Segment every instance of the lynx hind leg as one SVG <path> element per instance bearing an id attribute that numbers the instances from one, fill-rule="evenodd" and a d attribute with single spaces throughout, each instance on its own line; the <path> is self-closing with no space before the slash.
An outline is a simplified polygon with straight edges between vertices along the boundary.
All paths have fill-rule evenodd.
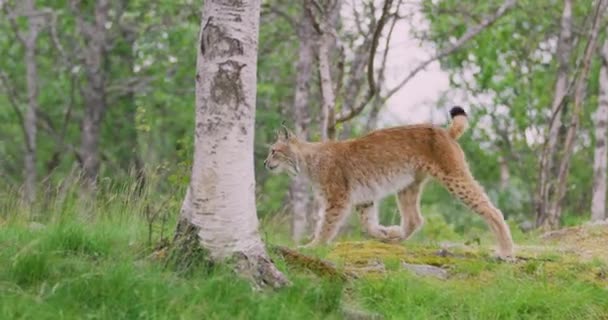
<path id="1" fill-rule="evenodd" d="M 493 205 L 483 189 L 467 170 L 464 174 L 457 176 L 450 176 L 438 177 L 439 179 L 452 194 L 456 196 L 468 206 L 473 211 L 482 216 L 494 234 L 498 242 L 498 255 L 503 258 L 513 257 L 513 244 L 510 230 L 504 219 L 502 212 Z"/>
<path id="2" fill-rule="evenodd" d="M 309 243 L 300 247 L 311 247 L 313 246 L 327 244 L 333 240 L 337 234 L 342 224 L 350 211 L 350 206 L 348 201 L 340 199 L 327 200 L 319 215 L 313 240 Z"/>
<path id="3" fill-rule="evenodd" d="M 420 178 L 404 189 L 397 193 L 396 198 L 398 207 L 401 214 L 401 227 L 403 231 L 403 238 L 406 239 L 410 238 L 413 234 L 421 228 L 424 223 L 424 219 L 421 214 L 420 209 L 420 199 L 423 188 L 427 178 Z"/>
<path id="4" fill-rule="evenodd" d="M 372 237 L 381 241 L 388 242 L 399 241 L 404 239 L 403 229 L 398 226 L 383 226 L 379 224 L 378 215 L 378 207 L 376 202 L 371 202 L 369 203 L 361 204 L 356 207 L 359 214 L 361 225 L 365 232 Z"/>

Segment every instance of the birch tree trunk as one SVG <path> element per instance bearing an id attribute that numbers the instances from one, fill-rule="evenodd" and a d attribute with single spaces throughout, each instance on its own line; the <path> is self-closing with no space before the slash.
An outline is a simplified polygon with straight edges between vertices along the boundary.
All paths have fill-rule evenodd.
<path id="1" fill-rule="evenodd" d="M 24 159 L 25 175 L 25 200 L 29 206 L 36 200 L 36 180 L 37 176 L 36 159 L 36 143 L 37 127 L 36 127 L 38 104 L 38 77 L 36 57 L 36 44 L 39 32 L 44 23 L 44 16 L 35 13 L 35 5 L 34 0 L 27 0 L 23 2 L 24 10 L 28 16 L 28 32 L 24 40 L 25 48 L 26 78 L 27 84 L 28 108 L 25 116 L 24 123 L 26 138 L 26 150 Z"/>
<path id="2" fill-rule="evenodd" d="M 295 133 L 298 137 L 306 140 L 310 137 L 308 128 L 310 121 L 309 109 L 310 85 L 312 81 L 312 74 L 314 59 L 314 31 L 311 22 L 304 9 L 298 28 L 299 47 L 298 60 L 296 66 L 296 87 L 294 96 L 293 113 L 295 124 Z M 289 192 L 292 214 L 292 237 L 295 242 L 299 242 L 306 234 L 308 222 L 308 215 L 311 209 L 311 197 L 308 191 L 308 182 L 304 175 L 298 175 L 292 179 Z"/>
<path id="3" fill-rule="evenodd" d="M 72 9 L 75 11 L 78 31 L 84 38 L 86 43 L 83 48 L 85 71 L 87 83 L 83 91 L 84 95 L 85 109 L 81 126 L 81 143 L 80 148 L 81 164 L 85 185 L 92 189 L 95 185 L 100 165 L 100 152 L 99 147 L 102 121 L 107 107 L 106 100 L 106 82 L 104 68 L 104 61 L 106 53 L 107 32 L 106 25 L 110 8 L 109 0 L 97 0 L 95 5 L 93 22 L 85 21 L 84 15 L 81 9 L 79 0 L 72 0 Z"/>
<path id="4" fill-rule="evenodd" d="M 329 49 L 332 44 L 333 39 L 332 35 L 327 32 L 323 32 L 320 37 L 318 48 L 318 65 L 322 100 L 321 119 L 321 137 L 322 141 L 326 141 L 335 137 L 334 123 L 335 119 L 335 96 L 331 72 L 331 65 Z"/>
<path id="5" fill-rule="evenodd" d="M 550 199 L 549 206 L 546 217 L 541 226 L 544 229 L 554 229 L 558 228 L 561 215 L 562 203 L 565 196 L 572 154 L 580 120 L 587 84 L 587 80 L 593 55 L 596 50 L 596 45 L 600 27 L 600 22 L 604 15 L 606 1 L 602 0 L 598 0 L 595 10 L 592 28 L 586 46 L 582 62 L 582 68 L 575 84 L 575 91 L 573 101 L 572 115 L 564 143 L 562 158 L 559 164 L 559 170 L 556 182 L 556 189 Z"/>
<path id="6" fill-rule="evenodd" d="M 509 187 L 510 179 L 510 173 L 507 160 L 504 156 L 500 155 L 498 161 L 499 162 L 500 178 L 499 188 L 501 191 L 505 191 Z"/>
<path id="7" fill-rule="evenodd" d="M 191 182 L 182 206 L 180 221 L 176 229 L 175 242 L 179 246 L 183 239 L 196 239 L 196 244 L 206 250 L 214 262 L 235 257 L 239 272 L 252 278 L 257 284 L 278 287 L 285 285 L 288 281 L 275 267 L 269 258 L 258 231 L 258 221 L 256 213 L 253 148 L 254 144 L 254 124 L 256 105 L 256 67 L 260 8 L 260 0 L 242 1 L 209 0 L 204 2 L 197 58 L 196 88 L 195 143 Z"/>
<path id="8" fill-rule="evenodd" d="M 598 108 L 595 115 L 595 142 L 594 161 L 593 190 L 591 208 L 591 221 L 598 221 L 606 219 L 606 194 L 607 188 L 606 184 L 607 174 L 608 152 L 606 144 L 607 134 L 608 112 L 608 40 L 604 40 L 604 43 L 601 49 L 601 67 L 599 77 L 600 95 Z"/>
<path id="9" fill-rule="evenodd" d="M 562 106 L 565 102 L 566 97 L 568 93 L 568 86 L 569 66 L 572 49 L 572 0 L 565 0 L 561 19 L 559 40 L 556 52 L 556 56 L 558 63 L 557 78 L 555 84 L 553 101 L 551 107 L 552 121 L 550 121 L 548 134 L 539 164 L 539 175 L 536 199 L 536 222 L 537 226 L 542 226 L 547 218 L 547 214 L 550 194 L 554 191 L 554 181 L 551 176 L 557 151 L 557 144 L 561 122 Z"/>

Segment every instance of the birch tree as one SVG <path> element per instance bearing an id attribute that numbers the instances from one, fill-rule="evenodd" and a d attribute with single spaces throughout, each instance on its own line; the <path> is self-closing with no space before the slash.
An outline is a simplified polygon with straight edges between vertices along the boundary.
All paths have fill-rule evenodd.
<path id="1" fill-rule="evenodd" d="M 557 153 L 557 145 L 559 132 L 561 125 L 562 110 L 565 103 L 568 92 L 569 72 L 570 58 L 572 50 L 572 0 L 565 0 L 561 18 L 559 37 L 555 55 L 558 65 L 553 98 L 551 109 L 551 116 L 547 135 L 544 147 L 540 159 L 538 185 L 536 197 L 536 220 L 537 226 L 543 225 L 547 218 L 550 195 L 554 192 L 554 182 L 551 176 L 554 171 L 554 164 Z"/>
<path id="2" fill-rule="evenodd" d="M 97 0 L 95 4 L 93 21 L 86 20 L 80 0 L 71 0 L 70 5 L 75 15 L 77 32 L 83 37 L 85 43 L 82 49 L 86 77 L 87 81 L 83 93 L 85 108 L 81 126 L 80 162 L 85 182 L 88 187 L 93 187 L 98 174 L 100 163 L 100 152 L 99 147 L 102 121 L 107 108 L 106 95 L 106 77 L 104 73 L 104 63 L 107 46 L 107 30 L 106 26 L 110 9 L 110 2 L 106 0 Z"/>
<path id="3" fill-rule="evenodd" d="M 260 1 L 230 1 L 213 0 L 205 2 L 197 51 L 196 82 L 195 146 L 190 185 L 183 203 L 175 237 L 175 247 L 183 249 L 180 255 L 185 258 L 193 241 L 195 248 L 203 247 L 214 262 L 235 257 L 238 272 L 249 276 L 259 285 L 277 287 L 285 285 L 288 281 L 275 267 L 268 256 L 258 231 L 258 221 L 256 213 L 253 148 L 254 144 L 254 121 L 256 106 L 256 70 L 260 9 Z"/>
<path id="4" fill-rule="evenodd" d="M 562 152 L 562 157 L 560 160 L 555 192 L 549 200 L 549 207 L 541 227 L 545 229 L 556 229 L 559 225 L 562 209 L 562 203 L 565 196 L 568 178 L 570 170 L 570 165 L 581 116 L 584 102 L 588 76 L 591 65 L 591 61 L 595 51 L 601 23 L 606 7 L 606 1 L 598 0 L 596 7 L 593 13 L 594 17 L 588 40 L 586 44 L 585 51 L 582 60 L 582 65 L 580 73 L 576 79 L 574 91 L 572 114 L 566 135 Z"/>
<path id="5" fill-rule="evenodd" d="M 606 146 L 608 117 L 608 40 L 604 40 L 600 53 L 601 67 L 599 77 L 599 104 L 595 116 L 595 142 L 593 174 L 593 191 L 591 207 L 591 221 L 598 221 L 606 219 L 606 194 L 607 188 L 606 183 L 607 175 L 608 151 Z"/>
<path id="6" fill-rule="evenodd" d="M 21 118 L 25 141 L 24 164 L 24 192 L 23 197 L 26 203 L 30 205 L 36 200 L 36 190 L 37 170 L 36 165 L 37 159 L 36 155 L 37 151 L 37 124 L 38 102 L 38 67 L 36 59 L 37 41 L 40 33 L 45 24 L 46 16 L 45 12 L 36 10 L 35 2 L 32 0 L 26 0 L 18 7 L 16 12 L 12 12 L 8 7 L 5 9 L 16 37 L 23 46 L 25 50 L 26 79 L 27 97 L 27 108 L 22 120 Z M 19 30 L 16 19 L 18 15 L 27 17 L 28 29 L 25 33 Z M 16 109 L 19 115 L 21 115 L 20 111 Z M 5 86 L 10 85 L 5 82 Z"/>
<path id="7" fill-rule="evenodd" d="M 25 169 L 25 194 L 28 204 L 32 204 L 35 200 L 36 196 L 36 178 L 37 174 L 36 163 L 36 115 L 38 108 L 38 75 L 36 57 L 36 44 L 39 32 L 44 23 L 44 17 L 39 14 L 35 14 L 35 4 L 33 0 L 26 0 L 24 3 L 24 9 L 28 14 L 28 33 L 24 40 L 25 49 L 27 92 L 28 107 L 25 118 L 25 126 L 27 135 L 26 140 Z"/>
<path id="8" fill-rule="evenodd" d="M 296 85 L 293 104 L 293 113 L 295 134 L 300 138 L 305 139 L 309 138 L 309 131 L 310 113 L 308 109 L 310 102 L 310 83 L 313 81 L 312 72 L 314 61 L 314 31 L 310 20 L 307 13 L 303 9 L 297 32 L 299 41 L 298 60 L 296 64 Z M 301 240 L 306 233 L 308 221 L 308 213 L 311 208 L 311 197 L 308 191 L 308 182 L 303 175 L 298 175 L 291 181 L 289 193 L 292 211 L 292 234 L 293 240 L 297 242 Z"/>

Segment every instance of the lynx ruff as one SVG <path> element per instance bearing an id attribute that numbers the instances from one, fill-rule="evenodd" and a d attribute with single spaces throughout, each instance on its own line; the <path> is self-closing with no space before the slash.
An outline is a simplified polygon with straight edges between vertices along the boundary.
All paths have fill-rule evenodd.
<path id="1" fill-rule="evenodd" d="M 371 236 L 382 241 L 399 241 L 407 239 L 423 225 L 424 220 L 420 212 L 420 196 L 425 183 L 432 176 L 475 212 L 484 218 L 497 239 L 499 258 L 513 258 L 513 244 L 509 228 L 500 210 L 493 205 L 483 189 L 471 174 L 463 152 L 456 140 L 464 133 L 468 125 L 467 115 L 461 107 L 453 107 L 450 111 L 452 122 L 450 127 L 446 129 L 428 124 L 411 125 L 377 130 L 358 138 L 343 141 L 309 142 L 299 139 L 283 126 L 264 163 L 265 167 L 273 173 L 286 172 L 292 175 L 302 174 L 308 177 L 321 204 L 318 221 L 313 240 L 304 247 L 326 244 L 333 240 L 342 224 L 353 208 L 358 211 L 363 228 Z M 395 194 L 401 217 L 401 225 L 381 226 L 378 220 L 378 202 L 388 194 Z"/>

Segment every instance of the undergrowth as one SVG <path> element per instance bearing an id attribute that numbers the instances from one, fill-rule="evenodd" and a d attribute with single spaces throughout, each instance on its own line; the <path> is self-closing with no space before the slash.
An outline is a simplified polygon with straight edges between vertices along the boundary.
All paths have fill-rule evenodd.
<path id="1" fill-rule="evenodd" d="M 179 205 L 177 200 L 160 200 L 168 215 L 156 209 L 159 218 L 151 222 L 144 203 L 155 200 L 147 196 L 136 202 L 126 191 L 124 196 L 117 192 L 111 200 L 98 201 L 83 214 L 83 205 L 71 197 L 58 198 L 38 207 L 35 213 L 28 214 L 9 200 L 0 205 L 0 319 L 341 319 L 346 318 L 345 307 L 352 307 L 391 319 L 600 319 L 608 317 L 608 268 L 604 260 L 580 261 L 574 256 L 551 250 L 528 255 L 528 259 L 513 263 L 500 262 L 492 258 L 489 246 L 493 240 L 486 232 L 464 249 L 449 249 L 451 255 L 441 255 L 436 226 L 428 226 L 434 235 L 426 238 L 424 232 L 411 242 L 390 245 L 364 239 L 359 233 L 351 232 L 340 238 L 335 245 L 304 251 L 307 255 L 329 261 L 340 270 L 375 263 L 383 266 L 382 271 L 361 274 L 346 281 L 295 267 L 271 250 L 276 265 L 291 279 L 292 286 L 276 291 L 254 291 L 248 283 L 220 264 L 185 273 L 167 267 L 164 259 L 155 254 L 158 244 L 172 237 Z M 402 267 L 403 262 L 437 266 L 450 271 L 447 281 L 414 275 Z M 284 234 L 272 232 L 279 229 L 267 220 L 261 233 L 273 245 L 292 245 Z M 450 241 L 462 243 L 469 239 L 450 234 Z M 529 244 L 535 241 L 522 235 L 515 235 Z"/>

